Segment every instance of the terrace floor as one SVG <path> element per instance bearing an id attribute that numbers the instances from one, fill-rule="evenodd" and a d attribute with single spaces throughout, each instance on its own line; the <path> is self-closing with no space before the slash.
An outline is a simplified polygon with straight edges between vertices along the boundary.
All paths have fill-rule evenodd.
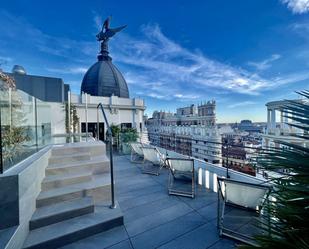
<path id="1" fill-rule="evenodd" d="M 216 225 L 217 209 L 217 194 L 207 190 L 203 187 L 197 186 L 197 194 L 195 199 L 175 196 L 169 196 L 167 192 L 167 183 L 168 171 L 164 168 L 159 176 L 146 175 L 141 173 L 140 164 L 132 164 L 127 156 L 116 156 L 114 160 L 115 164 L 116 198 L 124 215 L 124 225 L 113 229 L 79 241 L 64 247 L 66 249 L 78 248 L 82 249 L 107 248 L 114 249 L 119 248 L 123 249 L 130 248 L 149 248 L 206 249 L 204 248 L 216 249 L 235 248 L 239 242 L 219 237 Z"/>

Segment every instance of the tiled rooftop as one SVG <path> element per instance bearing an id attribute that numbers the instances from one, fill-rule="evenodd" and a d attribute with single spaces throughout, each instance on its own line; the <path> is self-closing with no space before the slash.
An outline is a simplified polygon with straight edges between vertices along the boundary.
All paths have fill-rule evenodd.
<path id="1" fill-rule="evenodd" d="M 216 225 L 217 209 L 217 194 L 208 190 L 201 186 L 197 186 L 197 194 L 195 199 L 175 196 L 169 196 L 167 190 L 167 184 L 168 170 L 164 168 L 159 176 L 146 175 L 141 173 L 141 164 L 132 164 L 127 156 L 116 156 L 114 160 L 115 164 L 116 192 L 116 198 L 124 215 L 124 225 L 113 229 L 79 241 L 63 248 L 85 248 L 89 249 L 96 248 L 119 248 L 123 249 L 130 248 L 181 248 L 188 249 L 209 248 L 213 249 L 218 248 L 235 248 L 237 244 L 235 241 L 219 237 Z"/>

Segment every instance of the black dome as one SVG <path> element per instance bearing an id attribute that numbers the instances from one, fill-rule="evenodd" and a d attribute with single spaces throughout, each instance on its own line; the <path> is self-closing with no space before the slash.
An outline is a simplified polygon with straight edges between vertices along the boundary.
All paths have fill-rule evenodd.
<path id="1" fill-rule="evenodd" d="M 113 95 L 124 98 L 129 98 L 129 93 L 127 84 L 124 78 L 119 70 L 112 63 L 111 58 L 106 60 L 100 60 L 90 67 L 86 73 L 83 79 L 81 87 L 81 91 L 89 94 L 93 96 L 102 96 L 109 97 Z"/>

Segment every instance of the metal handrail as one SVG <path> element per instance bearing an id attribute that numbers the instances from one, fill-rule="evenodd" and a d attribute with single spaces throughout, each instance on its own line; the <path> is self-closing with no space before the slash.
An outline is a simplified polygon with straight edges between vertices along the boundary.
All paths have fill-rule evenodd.
<path id="1" fill-rule="evenodd" d="M 112 138 L 112 132 L 107 119 L 102 103 L 99 103 L 97 107 L 97 132 L 96 137 L 98 141 L 99 139 L 99 108 L 101 109 L 103 116 L 107 129 L 107 135 L 108 139 L 107 140 L 109 144 L 110 156 L 110 166 L 111 184 L 111 197 L 112 203 L 110 207 L 111 208 L 113 209 L 116 208 L 115 200 L 114 185 L 114 178 L 113 161 L 113 157 Z"/>

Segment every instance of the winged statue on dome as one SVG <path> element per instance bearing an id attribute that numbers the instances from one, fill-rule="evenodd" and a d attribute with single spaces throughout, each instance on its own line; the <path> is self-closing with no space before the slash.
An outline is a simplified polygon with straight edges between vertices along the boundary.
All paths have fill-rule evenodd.
<path id="1" fill-rule="evenodd" d="M 106 42 L 113 36 L 117 33 L 124 29 L 127 25 L 124 25 L 117 28 L 110 28 L 111 16 L 109 16 L 104 22 L 101 30 L 96 36 L 98 41 Z"/>

